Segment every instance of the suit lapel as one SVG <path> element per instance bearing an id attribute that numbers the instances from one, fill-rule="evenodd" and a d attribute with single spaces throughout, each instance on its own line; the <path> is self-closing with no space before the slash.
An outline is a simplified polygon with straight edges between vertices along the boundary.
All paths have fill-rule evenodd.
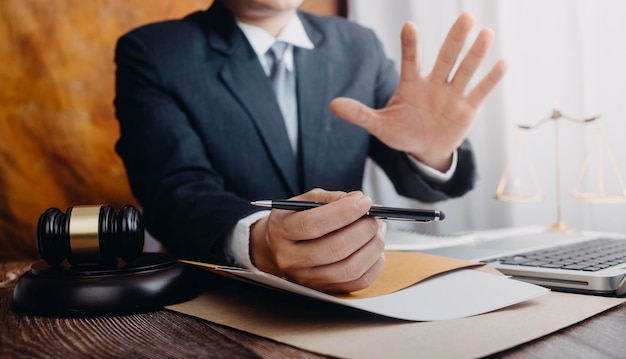
<path id="1" fill-rule="evenodd" d="M 224 53 L 228 58 L 219 74 L 221 79 L 255 123 L 262 139 L 271 156 L 292 193 L 299 194 L 302 190 L 313 187 L 313 182 L 308 180 L 318 177 L 319 173 L 324 171 L 325 159 L 332 155 L 332 150 L 327 147 L 333 117 L 330 111 L 332 68 L 330 58 L 324 49 L 324 35 L 304 17 L 300 16 L 304 27 L 315 46 L 313 50 L 295 48 L 294 58 L 296 70 L 299 122 L 299 161 L 294 160 L 283 118 L 271 86 L 256 56 L 227 11 L 218 4 L 209 9 L 211 19 L 206 24 L 220 24 L 215 32 L 209 32 L 209 46 L 215 50 Z"/>
<path id="2" fill-rule="evenodd" d="M 275 96 L 270 83 L 261 66 L 256 56 L 245 40 L 244 36 L 240 32 L 239 36 L 231 36 L 229 46 L 221 41 L 224 39 L 212 39 L 213 46 L 217 48 L 223 48 L 229 57 L 220 71 L 219 76 L 226 86 L 238 100 L 255 124 L 266 147 L 292 193 L 299 193 L 298 174 L 297 164 L 290 146 L 284 122 Z"/>
<path id="3" fill-rule="evenodd" d="M 313 183 L 308 180 L 318 177 L 318 172 L 323 171 L 325 160 L 331 156 L 328 146 L 328 137 L 331 131 L 331 121 L 333 117 L 329 107 L 331 99 L 331 88 L 332 68 L 330 60 L 323 47 L 323 35 L 301 17 L 307 33 L 315 45 L 313 50 L 295 48 L 295 66 L 297 73 L 297 94 L 298 98 L 300 155 L 300 176 L 303 189 L 307 190 L 313 187 Z"/>

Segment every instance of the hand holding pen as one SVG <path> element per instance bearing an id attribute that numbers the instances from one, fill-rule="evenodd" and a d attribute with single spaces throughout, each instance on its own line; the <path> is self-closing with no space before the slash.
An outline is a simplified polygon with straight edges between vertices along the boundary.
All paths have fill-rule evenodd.
<path id="1" fill-rule="evenodd" d="M 349 292 L 364 288 L 371 284 L 384 266 L 384 249 L 385 223 L 372 216 L 366 216 L 372 206 L 372 201 L 360 192 L 333 192 L 316 189 L 289 200 L 327 203 L 305 211 L 273 211 L 252 225 L 250 232 L 250 256 L 255 266 L 261 270 L 287 279 L 311 288 L 326 292 Z"/>

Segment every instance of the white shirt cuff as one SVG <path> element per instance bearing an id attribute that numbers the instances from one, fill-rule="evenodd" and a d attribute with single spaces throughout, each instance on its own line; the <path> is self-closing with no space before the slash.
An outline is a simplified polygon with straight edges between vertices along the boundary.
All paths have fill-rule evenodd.
<path id="1" fill-rule="evenodd" d="M 451 179 L 455 172 L 457 166 L 458 158 L 458 152 L 455 150 L 453 153 L 452 162 L 449 168 L 446 172 L 441 172 L 419 161 L 410 155 L 407 154 L 407 156 L 411 161 L 415 165 L 419 171 L 432 181 L 440 183 L 444 183 Z"/>
<path id="2" fill-rule="evenodd" d="M 250 227 L 260 219 L 268 215 L 272 211 L 266 210 L 268 211 L 258 211 L 240 220 L 234 227 L 227 236 L 225 246 L 226 253 L 234 263 L 237 266 L 249 269 L 256 269 L 251 260 L 249 247 L 250 243 Z"/>

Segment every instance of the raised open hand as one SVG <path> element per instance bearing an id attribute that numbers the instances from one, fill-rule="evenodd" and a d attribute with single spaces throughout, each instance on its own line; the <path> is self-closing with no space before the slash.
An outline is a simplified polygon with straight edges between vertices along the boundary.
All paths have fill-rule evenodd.
<path id="1" fill-rule="evenodd" d="M 452 26 L 439 52 L 437 60 L 431 73 L 423 78 L 420 74 L 420 55 L 417 29 L 413 23 L 407 22 L 403 27 L 401 35 L 402 47 L 402 56 L 400 82 L 397 90 L 385 107 L 378 110 L 372 109 L 355 100 L 347 98 L 336 98 L 331 103 L 331 109 L 338 116 L 365 129 L 390 147 L 408 153 L 423 163 L 443 172 L 449 168 L 454 150 L 460 145 L 472 125 L 478 109 L 487 96 L 504 76 L 507 68 L 506 60 L 501 59 L 491 69 L 471 90 L 466 89 L 470 80 L 485 57 L 493 42 L 494 35 L 492 30 L 483 28 L 453 74 L 453 69 L 474 22 L 473 15 L 463 12 Z"/>

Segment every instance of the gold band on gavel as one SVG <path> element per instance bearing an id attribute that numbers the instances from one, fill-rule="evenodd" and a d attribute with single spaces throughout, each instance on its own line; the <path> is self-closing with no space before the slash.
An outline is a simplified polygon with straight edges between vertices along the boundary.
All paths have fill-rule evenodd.
<path id="1" fill-rule="evenodd" d="M 69 235 L 71 255 L 75 262 L 97 262 L 100 256 L 99 241 L 99 217 L 101 205 L 95 206 L 76 206 L 72 208 L 69 223 Z"/>

